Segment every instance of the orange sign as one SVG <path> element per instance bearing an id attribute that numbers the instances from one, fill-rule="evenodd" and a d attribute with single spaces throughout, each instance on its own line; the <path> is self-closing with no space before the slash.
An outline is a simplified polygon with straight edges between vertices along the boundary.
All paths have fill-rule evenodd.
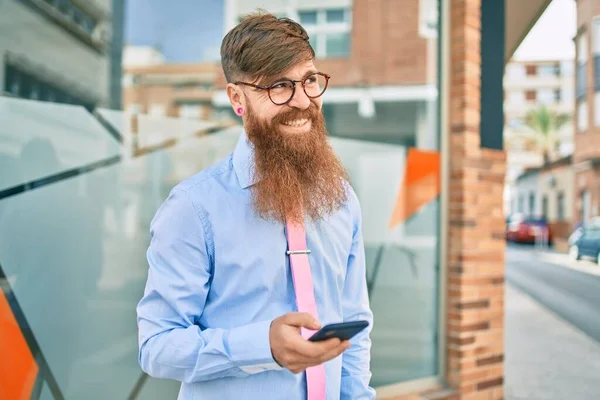
<path id="1" fill-rule="evenodd" d="M 440 193 L 440 156 L 438 151 L 426 151 L 413 148 L 409 148 L 403 181 L 401 184 L 398 194 L 397 199 L 389 225 L 390 230 L 405 221 L 416 213 L 424 206 L 435 199 Z"/>
<path id="2" fill-rule="evenodd" d="M 8 399 L 21 400 L 30 399 L 38 372 L 38 367 L 19 326 L 12 312 L 9 304 L 2 290 L 0 289 L 0 395 L 0 399 Z"/>

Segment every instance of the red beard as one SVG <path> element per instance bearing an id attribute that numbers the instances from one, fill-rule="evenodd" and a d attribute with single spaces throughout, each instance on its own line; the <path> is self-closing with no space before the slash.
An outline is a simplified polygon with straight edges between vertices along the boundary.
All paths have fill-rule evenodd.
<path id="1" fill-rule="evenodd" d="M 347 178 L 347 172 L 329 144 L 323 114 L 313 102 L 306 111 L 293 108 L 274 117 L 270 123 L 258 120 L 249 106 L 245 126 L 249 140 L 254 146 L 255 171 L 250 171 L 255 174 L 257 183 L 251 187 L 254 207 L 262 218 L 284 222 L 288 219 L 302 221 L 305 215 L 314 221 L 333 213 L 346 203 L 347 197 L 345 182 Z M 282 122 L 297 120 L 308 118 L 312 123 L 310 131 L 305 134 L 292 135 L 281 132 L 279 128 Z"/>

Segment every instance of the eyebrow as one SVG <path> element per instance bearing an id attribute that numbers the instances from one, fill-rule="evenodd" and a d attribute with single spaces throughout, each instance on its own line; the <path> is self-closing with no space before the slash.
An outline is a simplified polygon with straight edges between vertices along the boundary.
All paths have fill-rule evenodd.
<path id="1" fill-rule="evenodd" d="M 283 80 L 294 80 L 290 78 L 285 76 L 283 76 L 272 80 L 269 82 L 273 82 L 270 84 L 276 83 Z M 304 79 L 310 75 L 317 73 L 319 72 L 313 68 L 305 73 L 301 79 L 301 80 Z M 265 85 L 268 86 L 270 85 Z"/>

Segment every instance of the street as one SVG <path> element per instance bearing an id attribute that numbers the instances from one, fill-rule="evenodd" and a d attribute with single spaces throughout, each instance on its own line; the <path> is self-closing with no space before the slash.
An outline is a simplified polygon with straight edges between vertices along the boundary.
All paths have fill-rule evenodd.
<path id="1" fill-rule="evenodd" d="M 506 273 L 507 283 L 529 295 L 563 319 L 593 338 L 600 342 L 600 275 L 595 275 L 572 268 L 568 268 L 564 265 L 584 266 L 588 265 L 600 271 L 600 267 L 586 261 L 572 262 L 564 257 L 556 256 L 546 253 L 539 253 L 531 246 L 524 247 L 509 245 L 506 254 Z"/>
<path id="2" fill-rule="evenodd" d="M 589 262 L 573 262 L 563 255 L 550 252 L 538 252 L 534 248 L 509 245 L 506 254 L 506 274 L 507 280 L 506 299 L 505 362 L 505 399 L 510 400 L 584 400 L 600 398 L 600 382 L 597 372 L 600 368 L 600 313 L 597 306 L 600 300 L 600 267 Z"/>

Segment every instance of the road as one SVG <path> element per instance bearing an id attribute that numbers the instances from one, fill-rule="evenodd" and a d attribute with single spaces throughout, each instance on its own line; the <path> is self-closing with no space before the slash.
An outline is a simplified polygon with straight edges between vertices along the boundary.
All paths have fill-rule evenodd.
<path id="1" fill-rule="evenodd" d="M 560 257 L 554 257 L 546 253 L 537 253 L 533 247 L 525 247 L 509 245 L 506 254 L 506 276 L 508 283 L 527 294 L 549 309 L 560 317 L 596 340 L 600 343 L 600 273 L 595 272 L 596 267 L 600 272 L 600 267 L 582 260 L 583 268 L 588 268 L 592 273 L 585 272 L 576 264 L 572 264 L 573 269 L 563 265 L 572 263 Z"/>

